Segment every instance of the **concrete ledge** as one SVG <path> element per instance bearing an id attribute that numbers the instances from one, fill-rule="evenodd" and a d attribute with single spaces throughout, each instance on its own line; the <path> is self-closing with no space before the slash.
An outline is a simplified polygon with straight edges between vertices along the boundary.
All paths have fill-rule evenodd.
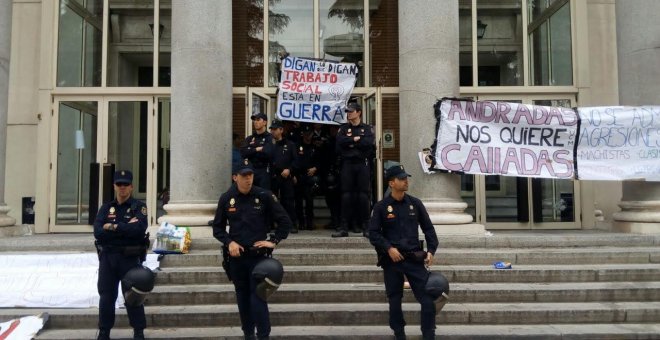
<path id="1" fill-rule="evenodd" d="M 660 234 L 660 222 L 641 222 L 619 221 L 614 221 L 612 226 L 614 231 L 622 232 L 626 233 L 649 234 Z"/>
<path id="2" fill-rule="evenodd" d="M 34 225 L 13 225 L 9 226 L 0 226 L 0 238 L 7 237 L 23 236 L 32 235 L 35 233 Z"/>

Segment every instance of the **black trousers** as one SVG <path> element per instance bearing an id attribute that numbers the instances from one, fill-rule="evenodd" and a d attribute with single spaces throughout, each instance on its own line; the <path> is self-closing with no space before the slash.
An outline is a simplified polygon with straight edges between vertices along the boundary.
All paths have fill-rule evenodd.
<path id="1" fill-rule="evenodd" d="M 296 224 L 295 199 L 295 191 L 292 174 L 286 178 L 282 177 L 280 173 L 275 173 L 272 178 L 271 185 L 272 192 L 279 198 L 281 204 L 289 216 L 294 225 Z"/>
<path id="2" fill-rule="evenodd" d="M 254 185 L 262 188 L 268 190 L 270 190 L 271 186 L 271 180 L 268 167 L 259 168 L 255 167 L 254 170 L 254 179 L 253 183 Z"/>
<path id="3" fill-rule="evenodd" d="M 309 176 L 305 175 L 298 176 L 298 182 L 295 189 L 295 208 L 298 221 L 301 227 L 305 227 L 309 229 L 313 229 L 314 207 L 311 180 Z"/>
<path id="4" fill-rule="evenodd" d="M 255 325 L 258 338 L 265 338 L 269 336 L 271 329 L 267 302 L 258 297 L 255 292 L 257 281 L 252 278 L 252 272 L 254 268 L 259 262 L 266 258 L 261 256 L 257 257 L 243 256 L 239 257 L 230 257 L 230 271 L 235 289 L 237 302 L 242 329 L 245 335 L 255 335 Z"/>
<path id="5" fill-rule="evenodd" d="M 435 322 L 436 310 L 434 300 L 425 291 L 425 286 L 428 276 L 428 272 L 422 263 L 413 262 L 409 260 L 405 260 L 395 263 L 388 259 L 383 266 L 384 280 L 386 292 L 389 304 L 389 320 L 390 328 L 395 332 L 402 332 L 406 323 L 403 316 L 402 306 L 404 275 L 408 280 L 416 300 L 421 304 L 421 328 L 424 339 L 432 338 L 435 333 Z"/>
<path id="6" fill-rule="evenodd" d="M 340 174 L 341 178 L 341 218 L 340 229 L 346 231 L 349 222 L 353 221 L 358 224 L 364 224 L 369 220 L 370 202 L 369 194 L 371 185 L 370 168 L 367 159 L 363 161 L 353 161 L 345 160 L 342 165 Z"/>
<path id="7" fill-rule="evenodd" d="M 109 330 L 114 326 L 115 318 L 115 305 L 118 294 L 118 287 L 121 280 L 130 269 L 140 266 L 141 262 L 139 256 L 134 256 L 128 257 L 118 252 L 111 252 L 101 251 L 99 261 L 99 269 L 97 286 L 100 297 L 99 308 L 99 329 Z M 131 327 L 135 329 L 146 329 L 146 321 L 143 304 L 142 306 L 132 307 L 126 306 L 127 313 Z"/>

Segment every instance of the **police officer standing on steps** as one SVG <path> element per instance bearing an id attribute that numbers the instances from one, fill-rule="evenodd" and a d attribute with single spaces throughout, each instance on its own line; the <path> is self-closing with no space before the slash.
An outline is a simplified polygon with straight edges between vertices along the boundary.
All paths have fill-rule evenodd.
<path id="1" fill-rule="evenodd" d="M 278 119 L 274 119 L 269 127 L 273 140 L 274 147 L 273 154 L 272 180 L 271 183 L 273 192 L 279 199 L 282 205 L 288 214 L 293 224 L 293 228 L 290 233 L 298 233 L 296 221 L 294 181 L 293 164 L 295 157 L 295 144 L 284 137 L 283 123 Z"/>
<path id="2" fill-rule="evenodd" d="M 312 136 L 312 127 L 304 124 L 301 128 L 302 138 L 296 149 L 296 157 L 294 162 L 295 174 L 297 181 L 296 185 L 295 206 L 298 223 L 299 221 L 298 229 L 303 230 L 314 230 L 314 194 L 319 184 L 319 179 L 318 175 L 319 169 L 319 155 L 313 143 Z"/>
<path id="3" fill-rule="evenodd" d="M 94 235 L 99 256 L 98 291 L 100 296 L 99 309 L 99 327 L 98 340 L 110 339 L 110 331 L 114 324 L 115 318 L 115 305 L 118 294 L 118 284 L 127 272 L 131 269 L 141 266 L 143 254 L 146 254 L 145 233 L 148 225 L 147 218 L 147 206 L 141 201 L 137 200 L 132 197 L 133 188 L 132 183 L 133 174 L 129 171 L 124 170 L 114 173 L 114 187 L 116 198 L 112 201 L 102 205 L 94 223 Z M 146 319 L 143 305 L 131 306 L 126 306 L 130 324 L 134 331 L 134 339 L 144 339 L 143 331 L 146 327 Z"/>
<path id="4" fill-rule="evenodd" d="M 358 226 L 354 227 L 354 232 L 361 232 L 367 237 L 370 205 L 369 193 L 371 184 L 370 173 L 370 157 L 373 152 L 375 138 L 373 127 L 361 122 L 362 109 L 359 104 L 353 102 L 346 105 L 348 123 L 342 125 L 337 134 L 336 144 L 342 163 L 340 174 L 341 192 L 341 213 L 339 230 L 331 235 L 334 237 L 344 237 L 348 236 L 349 223 L 353 220 Z"/>
<path id="5" fill-rule="evenodd" d="M 386 293 L 389 303 L 389 322 L 397 340 L 405 339 L 404 327 L 406 323 L 403 316 L 402 307 L 404 276 L 408 279 L 414 295 L 417 300 L 421 305 L 421 329 L 424 340 L 435 339 L 435 323 L 436 309 L 434 298 L 427 294 L 425 287 L 429 274 L 425 266 L 430 266 L 439 243 L 435 230 L 427 212 L 421 200 L 407 194 L 409 176 L 401 165 L 390 167 L 386 172 L 386 179 L 391 190 L 391 194 L 383 199 L 374 206 L 369 229 L 369 237 L 371 244 L 375 247 L 378 254 L 378 265 L 383 268 Z M 427 252 L 421 249 L 418 233 L 418 225 L 423 231 L 427 245 Z"/>
<path id="6" fill-rule="evenodd" d="M 272 158 L 273 147 L 271 134 L 266 130 L 267 122 L 267 116 L 262 113 L 257 113 L 251 116 L 254 130 L 253 134 L 247 137 L 240 149 L 241 157 L 249 159 L 254 168 L 254 183 L 258 186 L 267 189 L 271 188 L 270 179 L 270 169 Z"/>
<path id="7" fill-rule="evenodd" d="M 287 237 L 292 223 L 287 214 L 276 198 L 270 191 L 253 185 L 254 171 L 251 164 L 246 159 L 233 169 L 232 177 L 234 184 L 220 198 L 213 222 L 213 234 L 226 248 L 229 258 L 229 275 L 234 284 L 241 323 L 245 339 L 268 339 L 271 329 L 267 302 L 261 299 L 256 293 L 257 282 L 252 275 L 253 270 L 258 263 L 268 257 L 279 242 Z M 275 233 L 268 237 L 272 222 L 277 226 Z"/>

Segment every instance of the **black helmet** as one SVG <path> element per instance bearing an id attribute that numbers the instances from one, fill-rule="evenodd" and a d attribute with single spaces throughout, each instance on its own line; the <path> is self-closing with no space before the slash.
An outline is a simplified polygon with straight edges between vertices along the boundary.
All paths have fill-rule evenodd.
<path id="1" fill-rule="evenodd" d="M 429 272 L 429 273 L 425 287 L 425 292 L 429 295 L 435 300 L 442 296 L 448 297 L 449 291 L 449 282 L 445 276 L 438 272 Z"/>
<path id="2" fill-rule="evenodd" d="M 138 306 L 143 304 L 147 294 L 153 290 L 155 282 L 155 274 L 149 269 L 143 266 L 139 266 L 128 271 L 121 280 L 122 290 L 126 306 Z"/>
<path id="3" fill-rule="evenodd" d="M 278 260 L 271 258 L 265 258 L 256 265 L 252 272 L 252 277 L 258 281 L 261 281 L 257 284 L 256 293 L 262 300 L 266 301 L 279 287 L 282 281 L 284 272 L 282 264 Z"/>

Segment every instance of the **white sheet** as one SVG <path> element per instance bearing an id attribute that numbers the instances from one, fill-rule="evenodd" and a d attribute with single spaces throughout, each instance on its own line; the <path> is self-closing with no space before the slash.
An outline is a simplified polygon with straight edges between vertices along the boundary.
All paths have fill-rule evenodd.
<path id="1" fill-rule="evenodd" d="M 36 308 L 79 308 L 98 307 L 99 299 L 97 288 L 98 266 L 97 254 L 79 254 L 45 254 L 23 255 L 0 255 L 0 307 L 9 308 L 23 307 Z M 153 270 L 158 267 L 157 254 L 149 254 L 144 265 Z M 123 298 L 120 292 L 116 306 L 123 306 Z"/>

